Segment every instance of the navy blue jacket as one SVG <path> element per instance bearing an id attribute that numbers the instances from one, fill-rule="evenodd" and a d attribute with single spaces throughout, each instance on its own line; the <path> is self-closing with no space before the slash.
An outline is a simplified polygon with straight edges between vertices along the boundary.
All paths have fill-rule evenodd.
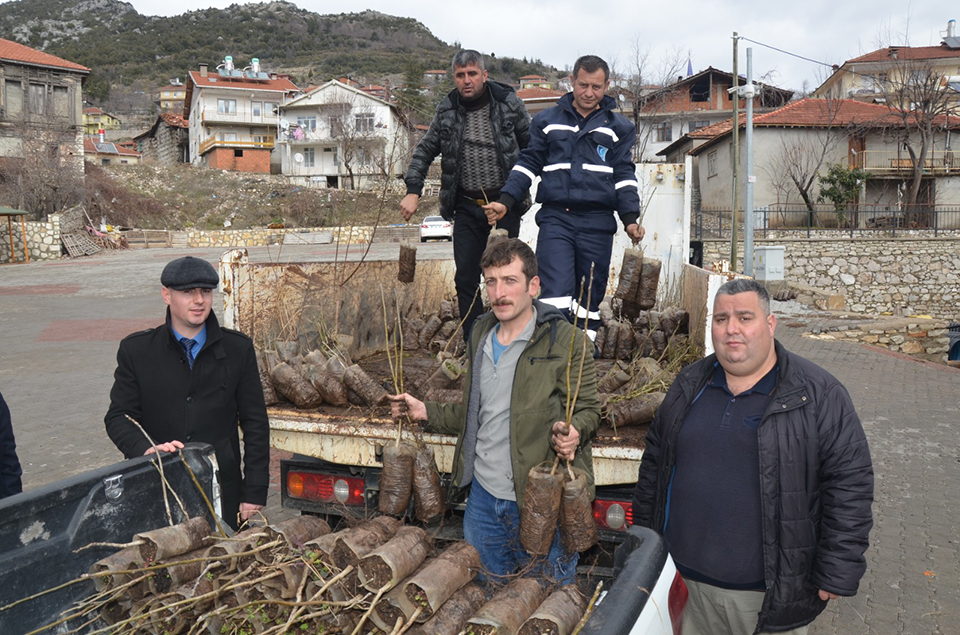
<path id="1" fill-rule="evenodd" d="M 0 396 L 0 498 L 20 493 L 22 489 L 21 477 L 22 471 L 16 452 L 16 446 L 9 409 L 1 394 Z"/>
<path id="2" fill-rule="evenodd" d="M 818 598 L 818 588 L 843 596 L 854 596 L 867 565 L 864 556 L 871 527 L 874 477 L 867 439 L 848 392 L 838 380 L 817 365 L 787 351 L 777 342 L 778 383 L 758 429 L 764 567 L 766 591 L 756 632 L 788 631 L 809 624 L 828 604 Z M 684 368 L 671 386 L 649 430 L 633 500 L 634 523 L 663 532 L 671 477 L 675 465 L 677 435 L 693 400 L 713 374 L 716 354 Z"/>
<path id="3" fill-rule="evenodd" d="M 600 108 L 585 119 L 575 110 L 572 93 L 568 93 L 553 107 L 537 114 L 531 124 L 530 143 L 522 152 L 501 192 L 501 202 L 511 208 L 516 201 L 522 200 L 537 176 L 541 177 L 536 200 L 544 206 L 556 206 L 579 211 L 616 210 L 625 226 L 638 221 L 640 209 L 638 182 L 632 154 L 636 138 L 636 129 L 630 121 L 614 111 L 616 101 L 607 95 L 600 101 Z"/>

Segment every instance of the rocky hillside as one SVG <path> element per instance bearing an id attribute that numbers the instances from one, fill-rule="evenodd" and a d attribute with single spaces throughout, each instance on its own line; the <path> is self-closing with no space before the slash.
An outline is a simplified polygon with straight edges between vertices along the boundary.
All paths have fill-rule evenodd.
<path id="1" fill-rule="evenodd" d="M 134 88 L 147 91 L 195 69 L 200 61 L 215 65 L 230 54 L 240 66 L 248 65 L 252 57 L 259 58 L 265 70 L 290 73 L 298 85 L 316 84 L 341 74 L 376 83 L 386 76 L 399 75 L 414 69 L 446 68 L 455 48 L 439 39 L 415 19 L 391 16 L 372 11 L 321 16 L 284 1 L 229 6 L 225 9 L 203 9 L 172 17 L 142 16 L 128 3 L 117 0 L 19 0 L 0 4 L 0 37 L 17 41 L 91 67 L 93 73 L 85 87 L 86 93 L 100 102 L 111 92 Z M 491 60 L 491 75 L 510 83 L 528 72 L 555 76 L 556 71 L 538 62 L 505 58 Z"/>

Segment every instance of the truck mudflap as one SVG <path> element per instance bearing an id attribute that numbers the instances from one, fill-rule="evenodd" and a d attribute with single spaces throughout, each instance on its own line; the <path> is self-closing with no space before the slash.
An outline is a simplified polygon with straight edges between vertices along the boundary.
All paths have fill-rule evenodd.
<path id="1" fill-rule="evenodd" d="M 99 547 L 75 551 L 92 543 L 127 543 L 137 533 L 168 525 L 160 476 L 150 456 L 125 461 L 28 491 L 0 501 L 0 633 L 7 635 L 26 633 L 56 621 L 64 610 L 93 592 L 92 581 L 76 583 L 8 608 L 13 603 L 77 579 L 88 571 L 93 563 L 115 552 L 117 548 Z M 204 516 L 216 527 L 188 471 L 182 464 L 186 461 L 210 501 L 214 502 L 216 465 L 212 446 L 192 442 L 176 455 L 162 454 L 165 477 L 182 501 L 190 517 Z M 186 519 L 172 494 L 169 498 L 171 516 L 176 524 Z M 59 629 L 78 628 L 83 622 L 71 622 Z M 94 624 L 89 624 L 74 633 L 94 630 Z"/>
<path id="2" fill-rule="evenodd" d="M 686 603 L 687 591 L 661 536 L 649 528 L 632 526 L 626 533 L 614 556 L 614 581 L 598 600 L 592 613 L 581 631 L 581 635 L 653 635 L 678 633 L 683 609 Z"/>

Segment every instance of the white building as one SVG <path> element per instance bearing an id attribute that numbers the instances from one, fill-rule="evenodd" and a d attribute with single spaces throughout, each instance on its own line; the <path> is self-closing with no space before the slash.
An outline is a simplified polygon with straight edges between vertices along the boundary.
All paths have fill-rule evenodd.
<path id="1" fill-rule="evenodd" d="M 394 105 L 336 80 L 332 80 L 281 106 L 280 111 L 280 131 L 277 141 L 282 173 L 306 185 L 352 189 L 365 188 L 371 179 L 387 178 L 402 175 L 409 157 L 409 135 Z"/>
<path id="2" fill-rule="evenodd" d="M 260 71 L 258 59 L 254 58 L 249 69 L 239 70 L 235 68 L 229 55 L 220 67 L 209 72 L 206 64 L 200 64 L 200 70 L 188 73 L 185 114 L 189 121 L 189 154 L 191 163 L 226 170 L 269 173 L 277 128 L 279 121 L 278 110 L 282 103 L 297 93 L 298 89 L 288 78 Z"/>

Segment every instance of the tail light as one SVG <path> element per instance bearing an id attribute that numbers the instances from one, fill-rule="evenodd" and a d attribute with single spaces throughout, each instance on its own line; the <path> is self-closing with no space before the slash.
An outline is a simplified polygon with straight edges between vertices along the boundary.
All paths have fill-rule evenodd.
<path id="1" fill-rule="evenodd" d="M 595 500 L 593 503 L 593 514 L 596 524 L 602 529 L 608 529 L 618 531 L 625 531 L 632 523 L 632 503 L 625 501 L 615 501 Z"/>
<path id="2" fill-rule="evenodd" d="M 668 608 L 674 635 L 682 635 L 682 620 L 683 612 L 689 596 L 689 593 L 684 581 L 678 571 L 675 576 L 669 592 L 668 603 Z"/>
<path id="3" fill-rule="evenodd" d="M 287 475 L 287 491 L 289 496 L 295 498 L 347 505 L 359 506 L 364 504 L 364 482 L 362 478 L 328 475 L 305 472 L 290 471 Z"/>

